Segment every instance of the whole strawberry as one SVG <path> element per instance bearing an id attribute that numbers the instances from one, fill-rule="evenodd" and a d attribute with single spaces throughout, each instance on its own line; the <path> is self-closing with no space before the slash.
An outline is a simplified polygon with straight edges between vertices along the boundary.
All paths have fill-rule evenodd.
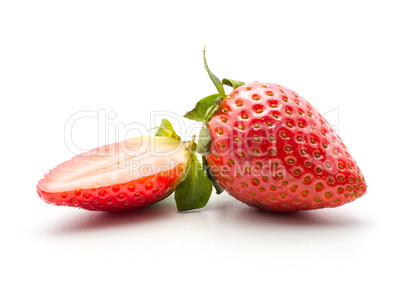
<path id="1" fill-rule="evenodd" d="M 155 136 L 148 136 L 133 138 L 125 141 L 100 147 L 76 156 L 54 168 L 37 183 L 37 192 L 40 198 L 46 202 L 55 205 L 76 207 L 88 210 L 105 211 L 131 210 L 152 204 L 168 196 L 175 190 L 175 198 L 177 207 L 179 211 L 191 210 L 205 206 L 210 196 L 212 189 L 212 185 L 203 171 L 197 157 L 193 154 L 194 142 L 183 142 L 175 133 L 169 121 L 162 119 L 162 124 Z"/>
<path id="2" fill-rule="evenodd" d="M 219 93 L 202 99 L 193 110 L 187 113 L 184 117 L 204 122 L 197 150 L 204 154 L 204 167 L 218 192 L 224 190 L 237 199 L 251 206 L 273 211 L 288 211 L 314 209 L 328 207 L 336 207 L 352 201 L 366 193 L 367 187 L 362 173 L 341 139 L 322 115 L 303 98 L 293 91 L 277 84 L 267 83 L 257 83 L 245 84 L 239 81 L 225 79 L 221 82 L 211 73 L 206 63 L 204 54 L 205 66 Z M 226 96 L 223 89 L 222 83 L 233 87 L 234 91 Z"/>

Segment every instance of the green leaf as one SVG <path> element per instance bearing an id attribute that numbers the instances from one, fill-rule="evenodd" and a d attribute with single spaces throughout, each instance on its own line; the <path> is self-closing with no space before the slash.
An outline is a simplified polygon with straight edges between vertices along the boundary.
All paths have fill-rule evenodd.
<path id="1" fill-rule="evenodd" d="M 205 115 L 204 120 L 204 121 L 208 122 L 212 117 L 214 114 L 219 108 L 223 100 L 223 98 L 222 97 L 218 97 L 213 103 L 213 105 L 208 108 Z"/>
<path id="2" fill-rule="evenodd" d="M 222 79 L 222 84 L 232 87 L 233 87 L 233 91 L 234 90 L 241 86 L 245 84 L 244 82 L 230 79 L 223 78 L 225 79 Z"/>
<path id="3" fill-rule="evenodd" d="M 195 154 L 194 156 L 193 154 L 190 166 L 187 176 L 184 181 L 177 186 L 175 190 L 175 199 L 177 208 L 179 212 L 192 210 L 204 207 L 208 202 L 212 192 L 212 182 L 208 178 Z"/>
<path id="4" fill-rule="evenodd" d="M 209 155 L 210 149 L 210 143 L 211 139 L 209 133 L 206 123 L 210 120 L 213 115 L 219 108 L 223 99 L 222 97 L 218 97 L 214 102 L 214 105 L 210 106 L 206 112 L 205 116 L 203 120 L 203 124 L 199 134 L 199 136 L 196 150 L 199 154 L 204 155 Z"/>
<path id="5" fill-rule="evenodd" d="M 200 131 L 198 140 L 197 145 L 196 152 L 197 152 L 202 155 L 209 155 L 210 149 L 210 144 L 211 140 L 208 129 L 206 125 L 206 122 L 204 122 Z"/>
<path id="6" fill-rule="evenodd" d="M 203 121 L 206 115 L 208 109 L 215 104 L 215 100 L 221 96 L 218 94 L 214 94 L 204 98 L 197 102 L 197 103 L 193 109 L 185 114 L 184 117 L 188 119 L 196 121 L 201 122 Z"/>
<path id="7" fill-rule="evenodd" d="M 216 88 L 218 92 L 221 97 L 226 98 L 226 96 L 224 88 L 221 82 L 210 70 L 207 64 L 205 53 L 205 49 L 204 47 L 203 54 L 204 66 L 209 76 Z"/>
<path id="8" fill-rule="evenodd" d="M 207 176 L 211 181 L 218 195 L 225 191 L 224 190 L 221 186 L 220 186 L 212 173 L 212 172 L 205 156 L 202 156 L 202 158 L 203 170 L 206 172 Z"/>
<path id="9" fill-rule="evenodd" d="M 155 135 L 156 136 L 165 136 L 175 138 L 179 140 L 180 140 L 180 138 L 176 133 L 173 128 L 171 123 L 166 119 L 162 119 L 161 124 L 161 126 L 155 128 L 158 128 L 158 130 Z"/>

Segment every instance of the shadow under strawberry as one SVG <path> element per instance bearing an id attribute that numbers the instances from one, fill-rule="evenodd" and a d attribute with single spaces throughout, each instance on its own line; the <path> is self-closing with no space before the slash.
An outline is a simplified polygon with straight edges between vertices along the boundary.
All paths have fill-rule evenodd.
<path id="1" fill-rule="evenodd" d="M 60 235 L 60 236 L 72 234 L 80 234 L 88 232 L 107 230 L 112 229 L 110 230 L 126 227 L 136 228 L 146 223 L 151 224 L 154 222 L 159 222 L 162 220 L 169 220 L 175 212 L 173 211 L 169 202 L 161 201 L 156 204 L 147 206 L 137 209 L 134 211 L 109 211 L 93 212 L 81 211 L 76 215 L 74 215 L 69 218 L 64 218 L 63 224 L 58 224 L 48 230 L 51 235 Z"/>

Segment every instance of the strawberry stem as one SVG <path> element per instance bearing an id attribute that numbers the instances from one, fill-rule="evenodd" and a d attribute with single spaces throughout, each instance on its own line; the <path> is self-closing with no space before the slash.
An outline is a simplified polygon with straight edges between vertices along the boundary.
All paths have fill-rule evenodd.
<path id="1" fill-rule="evenodd" d="M 196 135 L 193 135 L 192 138 L 192 140 L 190 144 L 190 148 L 192 151 L 196 149 L 196 145 L 195 141 Z"/>

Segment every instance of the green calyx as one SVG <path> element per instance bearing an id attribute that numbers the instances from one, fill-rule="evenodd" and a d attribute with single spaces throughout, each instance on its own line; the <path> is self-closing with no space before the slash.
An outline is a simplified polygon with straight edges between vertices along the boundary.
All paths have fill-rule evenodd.
<path id="1" fill-rule="evenodd" d="M 231 86 L 234 90 L 244 84 L 244 82 L 225 78 L 221 81 L 211 71 L 207 63 L 204 48 L 203 55 L 203 60 L 205 69 L 219 94 L 210 95 L 198 101 L 193 109 L 185 114 L 184 117 L 188 119 L 203 123 L 199 136 L 198 141 L 197 152 L 203 155 L 209 155 L 210 145 L 210 138 L 208 130 L 206 125 L 216 112 L 219 110 L 223 100 L 227 97 L 223 85 Z"/>
<path id="2" fill-rule="evenodd" d="M 195 139 L 195 134 L 188 148 L 189 154 L 189 159 L 188 166 L 185 172 L 185 176 L 177 186 L 175 187 L 174 194 L 177 210 L 180 212 L 203 208 L 208 202 L 212 192 L 212 182 L 204 171 L 194 151 L 197 146 L 194 141 Z M 160 136 L 172 137 L 180 141 L 180 137 L 176 133 L 173 128 L 171 123 L 166 119 L 162 119 L 161 126 L 155 128 L 158 129 L 155 135 Z"/>
<path id="3" fill-rule="evenodd" d="M 230 79 L 223 78 L 225 79 L 222 79 L 222 84 L 232 87 L 233 87 L 233 91 L 234 90 L 241 86 L 245 84 L 244 82 Z"/>
<path id="4" fill-rule="evenodd" d="M 177 208 L 179 212 L 187 211 L 196 209 L 204 207 L 208 202 L 210 198 L 212 191 L 212 182 L 207 176 L 202 167 L 196 155 L 194 153 L 191 157 L 190 165 L 187 174 L 186 178 L 176 187 L 174 196 L 176 203 Z"/>
<path id="5" fill-rule="evenodd" d="M 225 78 L 222 81 L 211 72 L 207 63 L 204 48 L 203 55 L 203 60 L 205 69 L 218 92 L 217 94 L 210 95 L 198 101 L 193 109 L 185 114 L 184 117 L 188 119 L 203 123 L 199 134 L 196 152 L 202 155 L 203 171 L 212 183 L 218 195 L 224 191 L 214 177 L 206 158 L 210 153 L 210 146 L 211 138 L 208 129 L 207 124 L 214 115 L 221 107 L 222 102 L 227 96 L 224 89 L 224 85 L 230 86 L 234 90 L 245 84 L 244 82 Z"/>
<path id="6" fill-rule="evenodd" d="M 184 117 L 195 121 L 202 122 L 205 120 L 207 112 L 211 107 L 215 105 L 215 101 L 219 98 L 223 99 L 222 98 L 220 94 L 215 94 L 208 96 L 200 100 L 193 109 L 185 114 Z"/>
<path id="7" fill-rule="evenodd" d="M 202 156 L 203 169 L 207 175 L 207 176 L 212 183 L 215 189 L 217 194 L 221 194 L 224 190 L 218 183 L 214 176 L 212 172 L 205 156 Z"/>
<path id="8" fill-rule="evenodd" d="M 178 140 L 182 139 L 177 135 L 173 128 L 171 123 L 166 119 L 162 119 L 161 124 L 161 126 L 155 127 L 158 129 L 155 135 L 156 136 L 165 136 L 174 138 Z"/>
<path id="9" fill-rule="evenodd" d="M 221 97 L 226 98 L 225 90 L 224 89 L 222 83 L 210 70 L 207 63 L 205 53 L 205 49 L 204 47 L 203 54 L 204 68 L 205 68 L 211 80 L 215 86 L 218 92 Z"/>

